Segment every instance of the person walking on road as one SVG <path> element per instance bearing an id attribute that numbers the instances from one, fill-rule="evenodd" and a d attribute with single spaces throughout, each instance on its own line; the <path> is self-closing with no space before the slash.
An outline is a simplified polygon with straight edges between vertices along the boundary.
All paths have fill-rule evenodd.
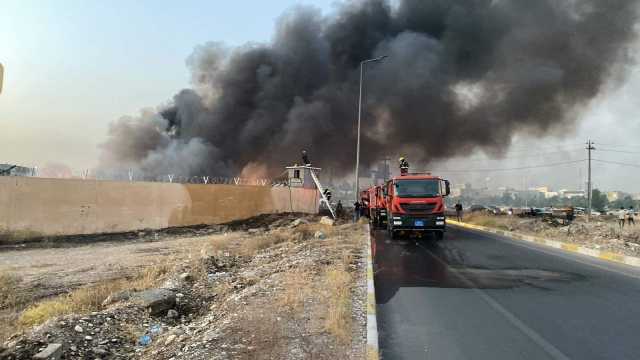
<path id="1" fill-rule="evenodd" d="M 634 220 L 635 212 L 633 207 L 632 205 L 629 209 L 627 217 L 627 222 L 629 226 L 634 225 L 635 225 L 635 218 Z"/>
<path id="2" fill-rule="evenodd" d="M 462 217 L 463 207 L 461 203 L 459 201 L 457 204 L 456 202 L 455 208 L 457 220 L 458 222 L 462 222 Z"/>
<path id="3" fill-rule="evenodd" d="M 355 224 L 359 220 L 361 208 L 361 204 L 359 202 L 355 202 L 354 205 L 354 212 L 353 216 L 354 222 Z"/>
<path id="4" fill-rule="evenodd" d="M 627 214 L 626 210 L 622 207 L 621 207 L 618 213 L 618 222 L 621 229 L 623 229 L 626 221 L 627 219 Z"/>

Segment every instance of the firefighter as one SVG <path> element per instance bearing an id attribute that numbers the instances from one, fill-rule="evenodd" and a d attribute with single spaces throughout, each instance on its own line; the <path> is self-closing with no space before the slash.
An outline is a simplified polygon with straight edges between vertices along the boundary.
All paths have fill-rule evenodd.
<path id="1" fill-rule="evenodd" d="M 399 162 L 399 166 L 401 174 L 402 175 L 404 175 L 408 173 L 409 168 L 409 164 L 404 157 L 400 157 Z"/>
<path id="2" fill-rule="evenodd" d="M 336 206 L 336 215 L 339 217 L 341 217 L 343 213 L 344 209 L 343 208 L 343 204 L 342 206 L 341 200 L 339 200 Z"/>
<path id="3" fill-rule="evenodd" d="M 308 155 L 306 150 L 302 150 L 302 158 L 304 166 L 311 166 Z"/>
<path id="4" fill-rule="evenodd" d="M 329 188 L 325 188 L 325 191 L 324 189 L 323 193 L 329 203 L 331 200 L 332 194 Z"/>
<path id="5" fill-rule="evenodd" d="M 456 217 L 458 222 L 462 222 L 462 218 L 463 208 L 462 204 L 459 202 L 458 201 L 455 205 Z"/>
<path id="6" fill-rule="evenodd" d="M 355 201 L 353 205 L 354 207 L 353 217 L 354 223 L 357 223 L 360 217 L 361 207 L 361 206 L 360 202 Z"/>

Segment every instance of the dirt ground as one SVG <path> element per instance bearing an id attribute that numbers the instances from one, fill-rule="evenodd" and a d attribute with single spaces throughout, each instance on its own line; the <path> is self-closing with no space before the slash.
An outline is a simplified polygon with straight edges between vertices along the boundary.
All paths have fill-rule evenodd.
<path id="1" fill-rule="evenodd" d="M 363 358 L 366 333 L 366 282 L 362 252 L 365 239 L 362 226 L 345 223 L 329 227 L 318 223 L 319 217 L 299 214 L 281 214 L 264 216 L 229 224 L 93 237 L 4 248 L 0 251 L 0 275 L 10 275 L 10 289 L 20 301 L 4 307 L 0 295 L 0 323 L 9 324 L 41 304 L 116 279 L 132 278 L 146 270 L 168 265 L 171 269 L 152 284 L 179 284 L 171 290 L 179 296 L 180 303 L 175 308 L 178 317 L 153 316 L 133 304 L 116 302 L 114 306 L 99 306 L 108 293 L 101 294 L 96 306 L 55 318 L 20 335 L 13 326 L 0 326 L 0 344 L 9 339 L 0 349 L 0 359 L 27 359 L 51 342 L 63 343 L 64 359 L 86 358 L 102 354 L 101 358 L 148 358 L 161 359 L 222 358 Z M 150 324 L 158 324 L 164 335 L 148 346 L 141 346 L 137 341 Z M 91 342 L 73 330 L 76 324 L 85 328 L 91 326 Z M 181 273 L 189 273 L 195 278 L 190 282 L 176 280 Z M 117 327 L 108 324 L 118 318 Z"/>

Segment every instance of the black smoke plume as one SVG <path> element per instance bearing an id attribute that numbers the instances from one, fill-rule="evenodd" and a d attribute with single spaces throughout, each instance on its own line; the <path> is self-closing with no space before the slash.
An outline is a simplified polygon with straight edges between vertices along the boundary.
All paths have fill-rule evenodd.
<path id="1" fill-rule="evenodd" d="M 600 92 L 609 78 L 620 78 L 630 63 L 630 47 L 636 35 L 634 28 L 638 14 L 637 0 L 403 0 L 399 1 L 369 0 L 347 2 L 326 18 L 315 8 L 297 7 L 280 16 L 273 40 L 268 44 L 251 44 L 231 49 L 218 42 L 198 46 L 187 61 L 193 77 L 193 87 L 176 93 L 170 105 L 136 118 L 123 118 L 111 125 L 108 141 L 103 145 L 103 166 L 136 167 L 147 174 L 214 175 L 235 175 L 248 166 L 266 165 L 271 175 L 278 173 L 284 165 L 299 161 L 300 149 L 307 149 L 314 164 L 345 174 L 353 170 L 360 61 L 387 54 L 386 61 L 367 65 L 365 76 L 365 112 L 363 117 L 362 160 L 366 166 L 388 155 L 406 155 L 411 161 L 427 162 L 467 153 L 477 148 L 498 155 L 508 148 L 513 134 L 540 136 L 572 128 L 582 108 Z"/>

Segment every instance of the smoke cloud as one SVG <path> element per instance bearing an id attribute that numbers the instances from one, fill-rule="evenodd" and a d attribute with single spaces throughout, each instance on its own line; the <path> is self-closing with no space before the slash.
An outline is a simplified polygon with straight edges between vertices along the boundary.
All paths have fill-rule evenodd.
<path id="1" fill-rule="evenodd" d="M 509 0 L 367 0 L 347 2 L 328 18 L 312 7 L 295 7 L 280 17 L 273 40 L 267 44 L 249 44 L 232 49 L 218 42 L 198 46 L 186 62 L 192 73 L 192 88 L 179 91 L 168 105 L 135 118 L 125 117 L 112 124 L 107 142 L 103 145 L 102 164 L 109 167 L 136 168 L 149 175 L 172 173 L 182 175 L 234 175 L 264 166 L 271 175 L 279 173 L 284 165 L 299 161 L 300 149 L 308 149 L 313 164 L 345 174 L 352 170 L 354 161 L 360 61 L 387 54 L 387 60 L 366 65 L 361 162 L 366 166 L 389 155 L 406 155 L 410 160 L 427 163 L 479 150 L 498 155 L 507 149 L 514 134 L 542 136 L 570 129 L 576 122 L 582 108 L 600 92 L 609 79 L 622 77 L 631 61 L 628 48 L 637 35 L 634 29 L 638 15 L 637 0 Z"/>

